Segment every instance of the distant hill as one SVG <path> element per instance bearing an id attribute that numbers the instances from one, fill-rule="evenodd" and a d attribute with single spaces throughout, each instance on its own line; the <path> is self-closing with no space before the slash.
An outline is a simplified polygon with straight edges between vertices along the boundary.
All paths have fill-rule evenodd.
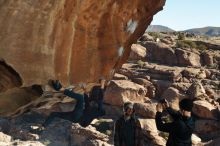
<path id="1" fill-rule="evenodd" d="M 187 32 L 194 33 L 200 35 L 215 36 L 220 36 L 220 27 L 205 27 L 201 28 L 197 28 L 186 30 L 183 32 Z"/>
<path id="2" fill-rule="evenodd" d="M 146 32 L 173 32 L 176 31 L 168 27 L 160 25 L 151 25 L 147 28 Z"/>

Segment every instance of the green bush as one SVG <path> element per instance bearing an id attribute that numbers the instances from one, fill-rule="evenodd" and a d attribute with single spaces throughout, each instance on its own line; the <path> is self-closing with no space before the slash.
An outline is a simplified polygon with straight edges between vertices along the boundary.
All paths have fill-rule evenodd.
<path id="1" fill-rule="evenodd" d="M 206 46 L 202 44 L 201 43 L 198 47 L 198 49 L 203 51 L 206 50 L 207 50 L 207 46 Z"/>
<path id="2" fill-rule="evenodd" d="M 148 34 L 153 37 L 156 42 L 157 37 L 158 38 L 160 38 L 160 34 L 157 32 L 149 32 Z"/>
<path id="3" fill-rule="evenodd" d="M 140 68 L 143 68 L 145 66 L 145 62 L 141 61 L 143 60 L 138 60 L 137 63 Z"/>
<path id="4" fill-rule="evenodd" d="M 189 48 L 189 45 L 185 43 L 182 41 L 177 41 L 176 46 L 178 48 Z"/>
<path id="5" fill-rule="evenodd" d="M 188 45 L 189 43 L 190 48 L 196 48 L 197 46 L 195 42 L 191 41 L 185 41 Z"/>
<path id="6" fill-rule="evenodd" d="M 177 41 L 176 46 L 178 48 L 197 48 L 197 46 L 195 42 L 187 40 L 182 41 L 184 40 L 180 41 Z"/>

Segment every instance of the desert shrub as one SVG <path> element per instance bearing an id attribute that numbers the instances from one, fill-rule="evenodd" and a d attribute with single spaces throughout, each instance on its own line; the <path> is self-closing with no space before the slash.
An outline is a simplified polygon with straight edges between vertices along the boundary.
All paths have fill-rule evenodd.
<path id="1" fill-rule="evenodd" d="M 191 41 L 187 40 L 189 41 L 185 41 L 185 43 L 189 44 L 190 48 L 196 48 L 197 46 L 195 42 Z"/>
<path id="2" fill-rule="evenodd" d="M 205 44 L 200 44 L 197 48 L 200 50 L 205 51 L 203 50 L 207 50 L 207 46 L 203 45 Z"/>
<path id="3" fill-rule="evenodd" d="M 154 38 L 155 41 L 157 38 L 160 38 L 160 34 L 157 32 L 149 32 L 148 34 Z"/>
<path id="4" fill-rule="evenodd" d="M 181 40 L 177 41 L 176 46 L 178 48 L 197 48 L 197 46 L 195 42 L 188 40 L 184 40 L 180 41 Z"/>
<path id="5" fill-rule="evenodd" d="M 184 33 L 179 33 L 178 36 L 178 40 L 185 40 L 185 36 Z"/>
<path id="6" fill-rule="evenodd" d="M 143 68 L 145 66 L 145 62 L 141 61 L 143 60 L 138 60 L 137 63 L 140 68 Z"/>
<path id="7" fill-rule="evenodd" d="M 177 41 L 176 46 L 178 48 L 189 48 L 189 45 L 185 43 L 182 41 Z"/>
<path id="8" fill-rule="evenodd" d="M 215 63 L 211 65 L 205 65 L 205 68 L 210 69 L 218 69 L 219 67 L 219 65 Z"/>

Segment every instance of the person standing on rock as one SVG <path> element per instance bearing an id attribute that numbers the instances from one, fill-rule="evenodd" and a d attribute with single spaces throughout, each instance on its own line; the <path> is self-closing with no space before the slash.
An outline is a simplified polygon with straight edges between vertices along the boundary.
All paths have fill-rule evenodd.
<path id="1" fill-rule="evenodd" d="M 157 108 L 156 106 L 157 111 L 155 121 L 156 119 L 156 125 L 158 130 L 169 133 L 168 142 L 167 140 L 166 146 L 192 146 L 192 142 L 191 138 L 195 125 L 195 123 L 193 117 L 192 118 L 191 113 L 193 105 L 193 101 L 190 99 L 184 99 L 179 102 L 180 111 L 177 112 L 170 108 L 168 103 L 165 99 L 161 104 L 161 102 L 157 104 Z M 165 111 L 172 117 L 172 122 L 167 123 L 163 122 L 162 117 L 162 112 Z"/>
<path id="2" fill-rule="evenodd" d="M 142 146 L 142 137 L 143 139 L 141 125 L 139 120 L 134 116 L 134 112 L 133 105 L 131 102 L 125 102 L 123 106 L 124 115 L 117 120 L 115 124 L 114 131 L 114 146 Z"/>
<path id="3" fill-rule="evenodd" d="M 60 90 L 62 87 L 61 83 L 57 80 L 55 81 L 51 81 L 51 86 L 57 91 L 63 93 L 63 94 L 76 100 L 76 104 L 74 110 L 70 112 L 52 112 L 45 121 L 42 126 L 46 127 L 46 126 L 50 124 L 54 118 L 60 118 L 68 120 L 75 123 L 79 123 L 83 115 L 85 101 L 84 103 L 84 96 L 81 94 L 75 93 L 73 90 L 69 89 Z"/>

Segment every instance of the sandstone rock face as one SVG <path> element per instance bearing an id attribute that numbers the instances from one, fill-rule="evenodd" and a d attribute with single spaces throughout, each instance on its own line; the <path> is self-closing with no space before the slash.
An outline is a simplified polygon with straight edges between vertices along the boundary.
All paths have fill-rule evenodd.
<path id="1" fill-rule="evenodd" d="M 167 100 L 170 104 L 170 106 L 174 109 L 179 110 L 179 101 L 180 101 L 185 98 L 187 98 L 187 95 L 184 94 L 179 92 L 179 90 L 172 87 L 169 88 L 165 91 L 164 92 L 162 96 L 164 99 L 168 99 Z"/>
<path id="2" fill-rule="evenodd" d="M 107 89 L 105 93 L 104 100 L 105 103 L 118 106 L 122 106 L 124 102 L 130 101 L 133 102 L 143 102 L 145 101 L 146 89 L 142 86 L 134 83 L 130 81 L 124 80 L 114 80 L 116 81 L 111 81 L 111 82 Z"/>
<path id="3" fill-rule="evenodd" d="M 192 84 L 189 88 L 187 92 L 188 92 L 189 95 L 192 99 L 201 97 L 205 95 L 206 93 L 204 88 L 200 82 L 196 82 L 192 83 Z"/>
<path id="4" fill-rule="evenodd" d="M 220 126 L 219 121 L 211 120 L 197 120 L 195 124 L 195 131 L 200 134 L 205 134 L 209 135 L 212 131 L 213 132 L 220 130 Z"/>
<path id="5" fill-rule="evenodd" d="M 121 74 L 115 73 L 115 76 L 114 74 L 113 80 L 127 80 L 129 78 L 126 76 Z"/>
<path id="6" fill-rule="evenodd" d="M 9 66 L 3 61 L 2 62 L 0 58 L 0 92 L 6 91 L 6 90 L 14 87 L 18 87 L 22 85 L 22 81 L 18 73 Z"/>
<path id="7" fill-rule="evenodd" d="M 156 89 L 153 84 L 149 81 L 145 79 L 141 78 L 133 78 L 132 80 L 133 82 L 138 84 L 144 86 L 147 91 L 146 96 L 149 98 L 154 98 L 155 96 L 155 91 Z"/>
<path id="8" fill-rule="evenodd" d="M 145 134 L 144 138 L 146 137 L 150 139 L 150 142 L 153 144 L 151 145 L 164 146 L 166 144 L 166 140 L 164 138 L 160 137 L 158 131 L 156 127 L 155 120 L 156 119 L 141 119 L 140 121 L 143 131 L 144 136 Z"/>
<path id="9" fill-rule="evenodd" d="M 194 102 L 193 112 L 198 116 L 202 118 L 211 119 L 217 119 L 216 114 L 217 116 L 217 109 L 211 104 L 206 101 L 199 100 Z"/>
<path id="10" fill-rule="evenodd" d="M 34 100 L 39 97 L 39 94 L 34 90 L 29 87 L 24 87 L 22 88 L 14 88 L 5 92 L 0 93 L 0 114 L 2 115 L 7 114 L 14 111 L 21 106 L 24 105 L 28 104 L 32 100 Z"/>
<path id="11" fill-rule="evenodd" d="M 157 97 L 161 97 L 166 90 L 172 85 L 172 83 L 168 81 L 158 80 L 153 80 L 153 84 L 155 85 L 156 89 L 156 95 Z"/>
<path id="12" fill-rule="evenodd" d="M 176 52 L 175 52 L 178 59 L 178 64 L 182 65 L 183 66 L 196 66 L 200 67 L 201 66 L 199 53 L 186 50 L 183 50 L 178 48 L 177 50 L 176 48 Z"/>
<path id="13" fill-rule="evenodd" d="M 205 52 L 202 54 L 203 62 L 203 64 L 208 65 L 213 65 L 214 64 L 213 55 L 211 53 Z"/>
<path id="14" fill-rule="evenodd" d="M 16 1 L 12 0 L 0 0 L 0 29 L 2 30 L 0 33 L 0 60 L 2 60 L 16 71 L 22 80 L 22 84 L 26 86 L 34 84 L 44 84 L 48 79 L 55 78 L 61 80 L 64 84 L 84 82 L 92 82 L 97 81 L 100 77 L 111 78 L 115 68 L 119 67 L 126 60 L 129 55 L 131 44 L 135 42 L 144 32 L 149 24 L 152 20 L 153 15 L 161 9 L 165 2 L 164 0 L 160 0 L 156 1 L 152 0 L 136 0 L 128 2 L 124 1 L 109 0 L 105 1 L 96 1 L 86 0 L 82 1 L 72 0 L 52 0 L 26 1 L 20 0 Z"/>
<path id="15" fill-rule="evenodd" d="M 189 68 L 187 68 L 183 70 L 182 73 L 183 77 L 187 78 L 189 80 L 195 78 L 201 79 L 205 79 L 207 76 L 206 71 L 201 69 Z"/>
<path id="16" fill-rule="evenodd" d="M 177 58 L 175 54 L 175 51 L 171 48 L 165 44 L 158 44 L 151 42 L 149 42 L 143 45 L 145 46 L 147 50 L 147 54 L 148 53 L 146 58 L 148 59 L 146 60 L 156 61 L 163 64 L 174 65 L 178 64 L 177 63 Z"/>
<path id="17" fill-rule="evenodd" d="M 152 104 L 144 103 L 134 103 L 134 108 L 137 114 L 144 118 L 153 118 L 151 119 L 155 118 L 156 112 L 156 104 L 150 103 Z"/>

